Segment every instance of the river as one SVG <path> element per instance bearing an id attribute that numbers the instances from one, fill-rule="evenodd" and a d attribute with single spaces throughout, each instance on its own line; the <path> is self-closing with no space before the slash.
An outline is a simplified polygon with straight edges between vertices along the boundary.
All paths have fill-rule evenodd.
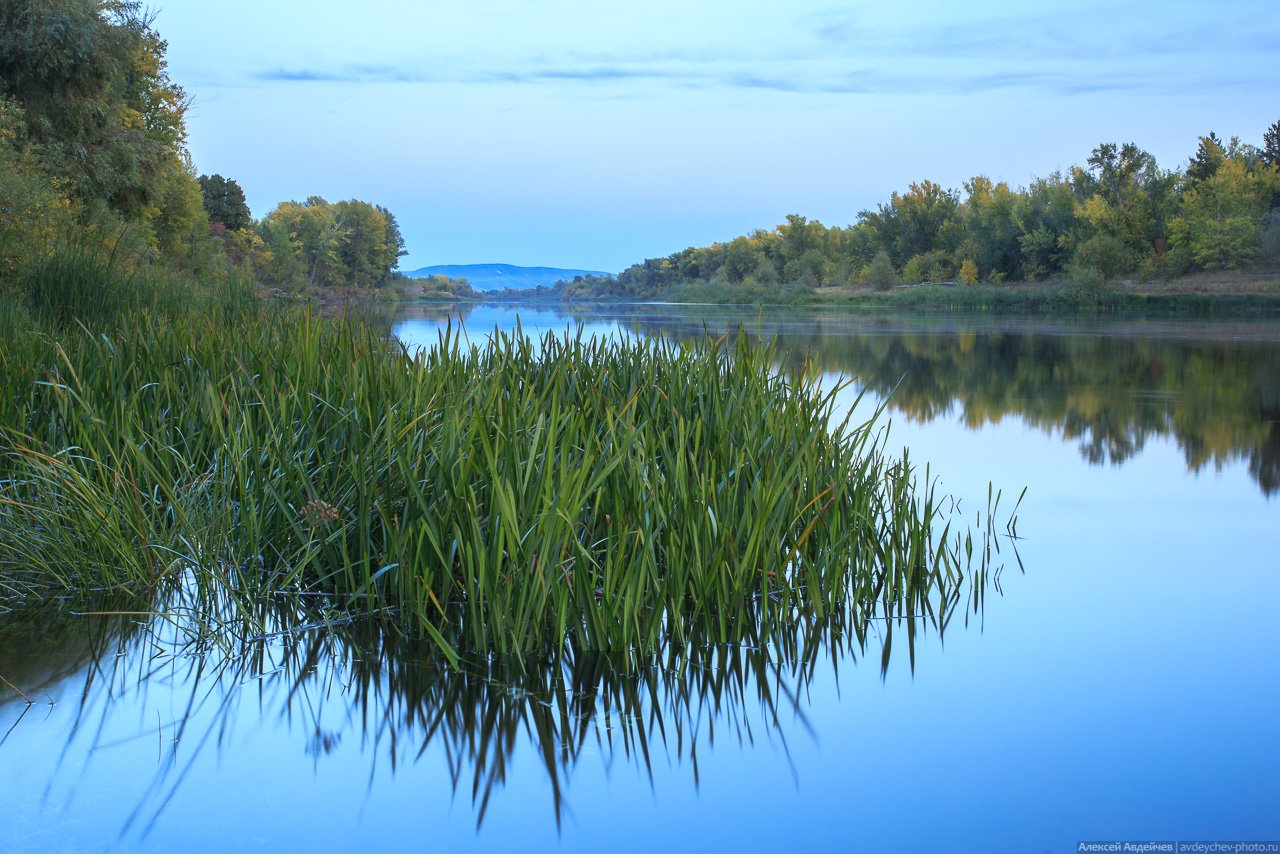
<path id="1" fill-rule="evenodd" d="M 950 625 L 883 656 L 883 633 L 826 661 L 797 662 L 765 650 L 713 649 L 673 670 L 585 658 L 523 669 L 496 662 L 464 678 L 443 669 L 411 644 L 392 644 L 354 625 L 257 640 L 255 652 L 186 643 L 128 613 L 67 618 L 82 603 L 55 603 L 22 615 L 23 627 L 0 633 L 0 674 L 35 688 L 0 705 L 0 797 L 4 850 L 346 850 L 373 843 L 415 850 L 788 850 L 1068 852 L 1082 841 L 1280 840 L 1275 784 L 1280 763 L 1280 620 L 1271 612 L 1280 592 L 1280 322 L 1113 319 L 1069 320 L 683 306 L 560 309 L 409 305 L 392 322 L 408 349 L 432 345 L 444 325 L 460 326 L 473 338 L 501 330 L 540 334 L 700 336 L 746 334 L 775 340 L 781 362 L 855 380 L 842 399 L 870 412 L 883 401 L 887 447 L 903 449 L 959 502 L 958 517 L 973 523 L 999 489 L 1000 516 L 1017 507 L 1016 539 L 1002 536 L 980 608 L 966 602 Z"/>

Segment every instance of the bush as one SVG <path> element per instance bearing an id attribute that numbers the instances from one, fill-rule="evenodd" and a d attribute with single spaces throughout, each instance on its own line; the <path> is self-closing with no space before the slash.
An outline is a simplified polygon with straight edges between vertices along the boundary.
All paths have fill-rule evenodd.
<path id="1" fill-rule="evenodd" d="M 874 257 L 868 269 L 867 276 L 867 283 L 878 290 L 888 290 L 897 283 L 897 277 L 891 260 L 887 252 L 881 250 Z"/>
<path id="2" fill-rule="evenodd" d="M 1132 260 L 1127 249 L 1119 239 L 1109 234 L 1098 234 L 1081 243 L 1076 251 L 1073 268 L 1082 271 L 1090 269 L 1099 274 L 1104 279 L 1111 279 L 1132 268 Z"/>
<path id="3" fill-rule="evenodd" d="M 1073 288 L 1084 294 L 1096 294 L 1102 291 L 1104 287 L 1105 279 L 1101 271 L 1094 267 L 1086 265 L 1075 265 L 1069 271 L 1070 280 Z"/>

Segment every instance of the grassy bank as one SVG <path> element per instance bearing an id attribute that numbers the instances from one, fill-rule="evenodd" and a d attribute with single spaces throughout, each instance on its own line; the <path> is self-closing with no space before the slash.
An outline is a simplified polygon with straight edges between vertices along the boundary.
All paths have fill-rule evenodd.
<path id="1" fill-rule="evenodd" d="M 835 389 L 820 389 L 811 376 L 779 374 L 769 350 L 747 342 L 529 340 L 519 334 L 466 349 L 453 337 L 414 357 L 360 320 L 269 310 L 211 291 L 201 311 L 154 309 L 81 315 L 34 304 L 1 308 L 0 417 L 0 576 L 9 587 L 150 587 L 181 576 L 209 597 L 259 597 L 283 589 L 324 592 L 359 610 L 391 614 L 405 629 L 431 636 L 443 651 L 519 652 L 568 644 L 588 650 L 653 649 L 662 644 L 712 643 L 789 634 L 799 618 L 857 628 L 867 615 L 948 614 L 959 599 L 967 562 L 927 477 L 884 455 L 870 423 L 832 425 Z"/>
<path id="2" fill-rule="evenodd" d="M 911 309 L 1045 313 L 1114 312 L 1118 313 L 1228 316 L 1280 315 L 1280 275 L 1221 274 L 1213 276 L 1201 275 L 1166 281 L 1105 283 L 1097 280 L 1082 284 L 1071 281 L 976 285 L 972 286 L 931 284 L 899 287 L 884 291 L 867 288 L 822 289 L 813 293 L 809 302 L 827 305 L 879 306 Z"/>
<path id="3" fill-rule="evenodd" d="M 1150 315 L 1176 315 L 1238 317 L 1263 315 L 1280 316 L 1280 273 L 1223 273 L 1189 275 L 1170 280 L 1107 282 L 1096 276 L 1085 276 L 1079 281 L 1070 280 L 970 285 L 942 284 L 901 285 L 882 290 L 863 285 L 812 289 L 798 285 L 742 287 L 699 281 L 685 283 L 663 293 L 643 297 L 613 295 L 600 299 L 575 294 L 566 302 L 658 302 L 803 306 L 847 306 L 855 308 L 889 308 L 907 310 L 1024 313 L 1070 315 L 1105 312 Z M 525 295 L 505 291 L 503 301 L 559 301 L 563 296 L 552 293 Z"/>
<path id="4" fill-rule="evenodd" d="M 1042 314 L 1117 313 L 1144 315 L 1176 315 L 1218 317 L 1280 316 L 1280 295 L 1259 295 L 1180 293 L 1151 294 L 1114 291 L 1089 292 L 1066 288 L 1055 290 L 1013 290 L 1001 287 L 969 287 L 920 286 L 902 291 L 820 295 L 815 297 L 810 304 L 858 307 L 876 307 L 941 311 L 1032 313 Z"/>

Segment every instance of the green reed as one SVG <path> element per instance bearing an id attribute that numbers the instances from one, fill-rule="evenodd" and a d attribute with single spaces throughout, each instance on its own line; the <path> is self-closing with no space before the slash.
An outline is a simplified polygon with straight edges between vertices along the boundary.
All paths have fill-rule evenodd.
<path id="1" fill-rule="evenodd" d="M 359 320 L 229 308 L 224 312 L 137 313 L 121 325 L 63 325 L 6 348 L 0 359 L 0 452 L 0 578 L 38 577 L 64 587 L 151 585 L 186 573 L 204 594 L 252 599 L 283 588 L 323 591 L 367 612 L 394 610 L 403 626 L 430 637 L 452 661 L 459 652 L 516 653 L 563 646 L 618 651 L 784 637 L 802 620 L 861 628 L 865 614 L 907 617 L 953 606 L 967 566 L 944 499 L 904 460 L 888 459 L 873 424 L 836 419 L 836 386 L 822 387 L 812 374 L 779 371 L 773 352 L 744 338 L 687 343 L 498 335 L 475 347 L 447 332 L 435 348 L 413 356 Z M 0 326 L 18 327 L 21 315 L 0 310 Z"/>

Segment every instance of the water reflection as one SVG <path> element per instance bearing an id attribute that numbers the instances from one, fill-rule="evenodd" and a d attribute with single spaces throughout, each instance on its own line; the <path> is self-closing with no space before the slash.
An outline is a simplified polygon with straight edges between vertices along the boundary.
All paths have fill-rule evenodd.
<path id="1" fill-rule="evenodd" d="M 1192 473 L 1242 460 L 1265 495 L 1280 493 L 1280 324 L 1273 321 L 1164 321 L 1123 319 L 1040 321 L 1033 318 L 881 315 L 857 316 L 835 311 L 674 306 L 624 306 L 594 309 L 518 308 L 526 330 L 562 330 L 583 325 L 587 334 L 603 328 L 682 338 L 747 330 L 750 335 L 778 339 L 780 348 L 796 365 L 806 360 L 827 371 L 855 376 L 877 396 L 888 397 L 891 411 L 921 422 L 956 416 L 972 429 L 1010 417 L 1078 444 L 1084 459 L 1093 464 L 1122 463 L 1139 454 L 1150 438 L 1172 438 Z M 429 344 L 440 324 L 461 319 L 472 332 L 514 326 L 515 307 L 410 307 L 397 317 L 393 331 L 412 346 Z"/>
<path id="2" fill-rule="evenodd" d="M 700 779 L 702 758 L 715 746 L 773 743 L 788 753 L 792 738 L 813 738 L 806 717 L 811 687 L 868 658 L 887 674 L 897 646 L 914 672 L 917 644 L 982 616 L 988 591 L 999 591 L 999 550 L 1010 539 L 989 529 L 977 532 L 975 568 L 942 583 L 917 582 L 879 593 L 879 606 L 837 615 L 796 614 L 796 631 L 764 643 L 669 647 L 652 654 L 603 654 L 569 647 L 519 659 L 473 658 L 460 669 L 451 669 L 434 645 L 403 637 L 389 621 L 335 611 L 326 596 L 279 594 L 252 614 L 228 613 L 223 621 L 194 620 L 182 590 L 171 590 L 154 603 L 123 597 L 13 604 L 0 631 L 0 674 L 23 688 L 32 703 L 0 690 L 0 722 L 8 731 L 0 747 L 41 735 L 47 708 L 75 706 L 46 780 L 27 780 L 44 793 L 39 810 L 73 814 L 96 764 L 155 769 L 148 782 L 132 781 L 137 793 L 126 814 L 96 816 L 100 826 L 120 825 L 120 840 L 145 837 L 182 793 L 187 801 L 221 797 L 214 769 L 246 747 L 240 734 L 247 729 L 278 745 L 265 752 L 305 759 L 314 770 L 329 762 L 364 765 L 369 797 L 377 797 L 401 769 L 426 761 L 441 763 L 455 797 L 469 798 L 478 830 L 506 786 L 517 754 L 536 756 L 557 828 L 564 818 L 572 775 L 581 763 L 633 766 L 656 786 L 655 769 Z M 151 620 L 138 615 L 149 606 L 163 615 Z"/>

